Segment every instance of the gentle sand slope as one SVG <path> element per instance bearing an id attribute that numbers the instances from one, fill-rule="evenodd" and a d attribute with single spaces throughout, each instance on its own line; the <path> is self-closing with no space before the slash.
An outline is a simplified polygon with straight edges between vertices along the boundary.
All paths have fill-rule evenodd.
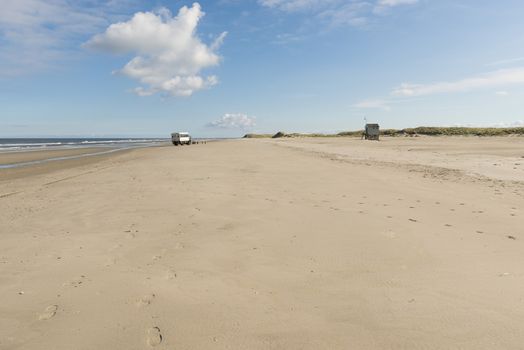
<path id="1" fill-rule="evenodd" d="M 77 167 L 0 181 L 0 349 L 397 349 L 520 349 L 524 343 L 524 274 L 523 183 L 469 177 L 458 171 L 428 166 L 432 153 L 417 152 L 418 161 L 405 166 L 367 157 L 364 161 L 355 154 L 340 155 L 341 140 L 293 141 L 244 140 L 212 143 L 205 145 L 136 150 Z M 362 152 L 374 152 L 375 143 L 359 143 Z"/>

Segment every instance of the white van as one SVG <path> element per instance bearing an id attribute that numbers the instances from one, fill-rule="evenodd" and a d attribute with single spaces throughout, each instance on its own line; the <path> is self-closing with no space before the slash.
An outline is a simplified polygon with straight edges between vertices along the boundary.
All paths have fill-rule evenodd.
<path id="1" fill-rule="evenodd" d="M 171 136 L 172 142 L 175 146 L 187 144 L 185 145 L 191 145 L 192 141 L 191 137 L 188 132 L 180 132 L 176 133 L 172 133 Z"/>

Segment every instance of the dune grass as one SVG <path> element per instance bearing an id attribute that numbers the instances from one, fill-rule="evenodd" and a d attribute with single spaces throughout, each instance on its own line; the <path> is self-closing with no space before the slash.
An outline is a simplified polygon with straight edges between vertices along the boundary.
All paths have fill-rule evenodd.
<path id="1" fill-rule="evenodd" d="M 244 135 L 243 138 L 270 138 L 274 135 L 270 134 L 259 134 L 249 133 Z"/>
<path id="2" fill-rule="evenodd" d="M 394 129 L 384 129 L 379 131 L 382 136 L 414 136 L 418 135 L 437 136 L 497 136 L 520 135 L 524 136 L 524 127 L 500 128 L 483 128 L 461 127 L 415 127 L 417 128 Z M 246 134 L 243 138 L 286 138 L 309 137 L 359 137 L 363 134 L 363 130 L 359 130 L 355 131 L 346 131 L 335 134 L 307 133 L 287 133 L 280 131 L 275 134 Z"/>

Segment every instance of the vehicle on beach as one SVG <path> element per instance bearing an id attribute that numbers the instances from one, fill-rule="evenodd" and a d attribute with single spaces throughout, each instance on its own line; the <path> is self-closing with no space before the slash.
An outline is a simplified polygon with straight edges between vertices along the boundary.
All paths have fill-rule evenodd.
<path id="1" fill-rule="evenodd" d="M 180 132 L 176 133 L 171 133 L 171 138 L 173 145 L 177 146 L 186 144 L 187 145 L 191 145 L 192 141 L 191 137 L 188 132 Z"/>

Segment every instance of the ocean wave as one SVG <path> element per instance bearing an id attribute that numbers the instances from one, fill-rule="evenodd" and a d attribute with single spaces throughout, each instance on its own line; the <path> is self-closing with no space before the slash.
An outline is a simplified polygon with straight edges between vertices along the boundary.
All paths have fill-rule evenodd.
<path id="1" fill-rule="evenodd" d="M 52 142 L 48 143 L 6 143 L 0 144 L 0 147 L 23 147 L 42 146 L 62 145 L 65 143 L 59 142 Z"/>
<path id="2" fill-rule="evenodd" d="M 103 140 L 105 141 L 88 140 L 82 141 L 81 144 L 92 144 L 121 143 L 134 143 L 155 142 L 161 142 L 164 140 L 146 139 L 127 139 L 125 140 Z"/>
<path id="3" fill-rule="evenodd" d="M 77 147 L 96 146 L 108 146 L 123 147 L 127 145 L 148 144 L 154 144 L 167 141 L 163 139 L 157 139 L 143 138 L 137 139 L 127 138 L 125 139 L 51 139 L 47 140 L 43 139 L 24 139 L 20 140 L 16 139 L 0 139 L 0 151 L 32 150 L 39 150 L 47 148 Z"/>

